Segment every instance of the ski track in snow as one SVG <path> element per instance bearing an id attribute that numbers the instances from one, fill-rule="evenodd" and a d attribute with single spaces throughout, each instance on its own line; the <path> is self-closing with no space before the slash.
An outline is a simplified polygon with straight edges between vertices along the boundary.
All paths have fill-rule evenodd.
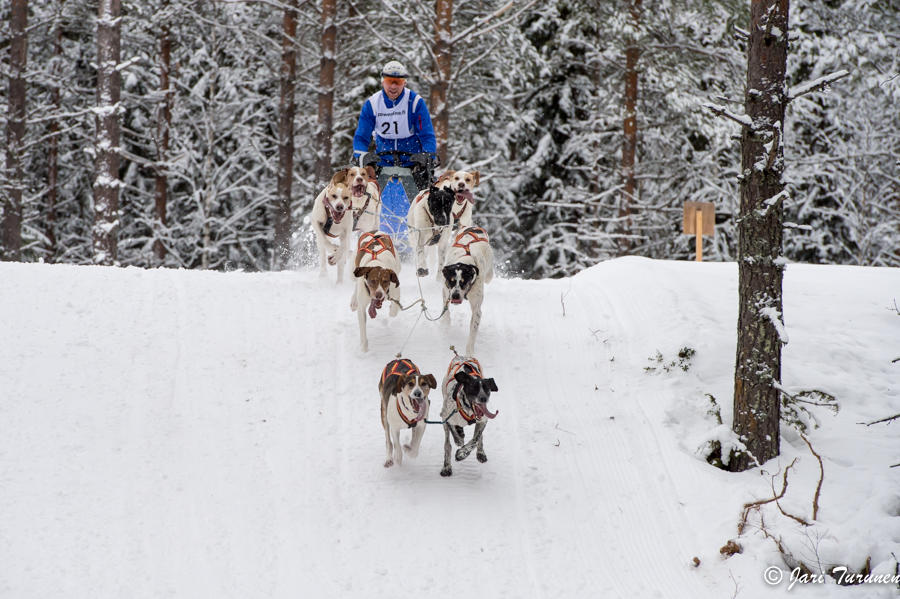
<path id="1" fill-rule="evenodd" d="M 0 346 L 0 378 L 5 397 L 0 416 L 5 438 L 0 444 L 0 564 L 0 594 L 4 597 L 445 597 L 453 590 L 485 597 L 722 598 L 735 592 L 717 549 L 731 536 L 745 495 L 737 481 L 694 458 L 679 431 L 672 395 L 689 402 L 711 389 L 725 400 L 735 346 L 717 347 L 704 332 L 734 328 L 737 301 L 735 264 L 677 264 L 627 258 L 606 263 L 570 279 L 547 281 L 501 280 L 488 284 L 476 355 L 500 389 L 490 401 L 500 415 L 485 428 L 486 463 L 453 461 L 453 477 L 442 479 L 443 430 L 429 425 L 418 458 L 386 470 L 377 385 L 382 368 L 404 344 L 419 315 L 418 306 L 390 319 L 387 304 L 368 325 L 370 353 L 359 352 L 356 314 L 348 310 L 353 283 L 338 286 L 310 271 L 253 275 L 89 267 L 4 265 L 0 309 L 6 316 L 6 342 Z M 442 382 L 454 347 L 465 348 L 470 314 L 467 305 L 452 307 L 450 327 L 420 319 L 402 355 Z M 683 345 L 699 350 L 692 373 L 655 376 L 642 371 L 658 350 L 671 359 Z M 405 306 L 419 297 L 413 268 L 406 264 L 401 279 Z M 440 287 L 431 276 L 421 282 L 432 317 L 439 313 Z M 761 562 L 741 582 L 749 597 L 764 590 Z M 432 393 L 429 419 L 440 419 L 440 391 Z M 814 302 L 817 296 L 807 283 L 800 296 Z M 690 567 L 695 555 L 706 565 Z M 711 538 L 709 521 L 720 524 Z"/>

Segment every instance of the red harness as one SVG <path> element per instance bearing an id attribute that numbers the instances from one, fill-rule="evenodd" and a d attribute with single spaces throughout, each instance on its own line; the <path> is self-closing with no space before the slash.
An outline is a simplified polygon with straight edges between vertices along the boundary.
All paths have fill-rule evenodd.
<path id="1" fill-rule="evenodd" d="M 387 378 L 392 375 L 405 376 L 421 374 L 419 369 L 410 360 L 403 359 L 393 361 L 386 366 L 382 374 L 381 385 L 383 389 Z M 400 401 L 398 396 L 397 407 L 398 413 L 406 424 L 410 426 L 415 426 L 415 419 L 409 419 L 403 412 L 400 405 Z"/>
<path id="2" fill-rule="evenodd" d="M 396 253 L 391 239 L 388 235 L 379 233 L 377 234 L 366 232 L 360 236 L 358 244 L 358 251 L 368 253 L 372 260 L 376 260 L 379 254 L 388 251 L 396 257 Z"/>
<path id="3" fill-rule="evenodd" d="M 451 365 L 448 369 L 447 375 L 448 379 L 452 379 L 458 372 L 463 371 L 477 378 L 483 378 L 481 366 L 476 358 L 466 358 L 465 360 Z M 461 404 L 459 397 L 459 392 L 461 385 L 457 384 L 453 396 L 456 403 L 458 414 L 468 423 L 475 422 L 478 418 L 473 409 L 471 414 L 467 413 Z"/>
<path id="4" fill-rule="evenodd" d="M 479 227 L 470 227 L 461 231 L 457 236 L 452 247 L 456 247 L 464 250 L 467 256 L 471 256 L 470 249 L 470 244 L 477 242 L 483 242 L 490 243 L 485 230 Z M 467 236 L 469 238 L 467 243 L 463 243 L 463 242 Z"/>

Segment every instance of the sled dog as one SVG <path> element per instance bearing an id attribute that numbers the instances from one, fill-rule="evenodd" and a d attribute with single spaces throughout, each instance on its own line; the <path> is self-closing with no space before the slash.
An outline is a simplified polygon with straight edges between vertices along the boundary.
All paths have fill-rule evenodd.
<path id="1" fill-rule="evenodd" d="M 471 312 L 470 329 L 465 355 L 473 355 L 475 342 L 482 316 L 481 308 L 484 297 L 484 285 L 493 279 L 493 253 L 486 231 L 477 227 L 468 227 L 458 233 L 447 255 L 447 264 L 442 268 L 443 282 L 443 296 L 444 306 L 461 304 L 465 300 L 469 301 Z M 446 310 L 442 317 L 442 325 L 450 325 L 450 311 Z"/>
<path id="2" fill-rule="evenodd" d="M 387 364 L 382 373 L 378 387 L 381 400 L 381 419 L 385 433 L 386 455 L 384 466 L 402 465 L 403 451 L 411 458 L 416 458 L 426 425 L 423 421 L 428 415 L 430 407 L 429 392 L 436 387 L 436 379 L 432 374 L 423 375 L 415 364 L 405 359 L 396 359 Z M 401 448 L 399 437 L 400 431 L 412 428 L 410 442 Z"/>
<path id="3" fill-rule="evenodd" d="M 363 352 L 368 352 L 368 341 L 366 331 L 366 315 L 374 320 L 385 299 L 393 300 L 389 310 L 390 316 L 395 317 L 399 311 L 400 292 L 398 275 L 400 271 L 401 264 L 391 239 L 386 233 L 367 233 L 360 235 L 353 274 L 357 279 L 357 285 L 351 297 L 350 309 L 357 312 L 360 332 L 360 347 Z"/>
<path id="4" fill-rule="evenodd" d="M 369 170 L 359 167 L 354 167 L 341 170 L 334 174 L 331 181 L 316 199 L 310 216 L 318 247 L 320 266 L 320 278 L 327 275 L 326 264 L 337 267 L 337 283 L 341 284 L 350 244 L 351 231 L 377 231 L 381 208 L 378 185 L 370 176 L 374 177 L 374 170 L 368 166 Z M 336 240 L 336 245 L 330 240 Z"/>
<path id="5" fill-rule="evenodd" d="M 499 412 L 491 413 L 488 407 L 491 392 L 497 392 L 498 388 L 493 379 L 483 377 L 481 366 L 476 358 L 456 355 L 452 360 L 442 384 L 443 394 L 443 403 L 441 414 L 445 436 L 443 468 L 440 473 L 443 477 L 452 476 L 451 460 L 451 437 L 459 448 L 455 454 L 456 461 L 463 461 L 475 448 L 478 461 L 482 463 L 488 461 L 483 446 L 483 432 L 489 419 L 495 418 Z M 465 427 L 475 423 L 474 435 L 469 442 L 465 443 Z"/>

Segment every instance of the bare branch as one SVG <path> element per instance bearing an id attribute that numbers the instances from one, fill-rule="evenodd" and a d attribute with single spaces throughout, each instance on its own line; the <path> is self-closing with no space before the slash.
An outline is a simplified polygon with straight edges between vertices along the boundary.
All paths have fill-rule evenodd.
<path id="1" fill-rule="evenodd" d="M 790 102 L 797 98 L 807 94 L 819 91 L 834 82 L 846 77 L 850 74 L 848 70 L 842 70 L 807 83 L 802 84 L 791 89 L 788 94 L 787 101 Z"/>
<path id="2" fill-rule="evenodd" d="M 820 468 L 820 476 L 813 501 L 813 511 L 812 518 L 815 522 L 817 518 L 817 514 L 819 506 L 819 501 L 820 493 L 824 478 L 824 468 L 821 456 L 814 451 L 809 440 L 801 432 L 800 434 L 801 438 L 806 442 L 811 452 L 818 460 Z"/>
<path id="3" fill-rule="evenodd" d="M 708 103 L 704 103 L 702 106 L 710 110 L 718 116 L 722 116 L 730 119 L 744 126 L 748 127 L 752 130 L 754 130 L 754 126 L 751 118 L 746 115 L 738 115 L 730 111 L 724 107 Z"/>
<path id="4" fill-rule="evenodd" d="M 893 416 L 885 418 L 866 424 L 866 426 L 871 426 L 875 424 L 886 422 L 889 422 L 897 419 L 900 418 L 900 414 L 898 414 Z M 858 423 L 861 424 L 863 423 Z"/>

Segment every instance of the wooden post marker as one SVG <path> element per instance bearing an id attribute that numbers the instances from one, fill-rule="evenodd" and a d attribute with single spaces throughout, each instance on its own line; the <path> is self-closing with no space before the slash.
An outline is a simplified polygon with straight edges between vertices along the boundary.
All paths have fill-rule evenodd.
<path id="1" fill-rule="evenodd" d="M 715 233 L 715 207 L 714 203 L 708 202 L 685 202 L 683 216 L 683 234 L 696 235 L 696 261 L 702 261 L 702 238 L 704 235 L 713 237 Z"/>

